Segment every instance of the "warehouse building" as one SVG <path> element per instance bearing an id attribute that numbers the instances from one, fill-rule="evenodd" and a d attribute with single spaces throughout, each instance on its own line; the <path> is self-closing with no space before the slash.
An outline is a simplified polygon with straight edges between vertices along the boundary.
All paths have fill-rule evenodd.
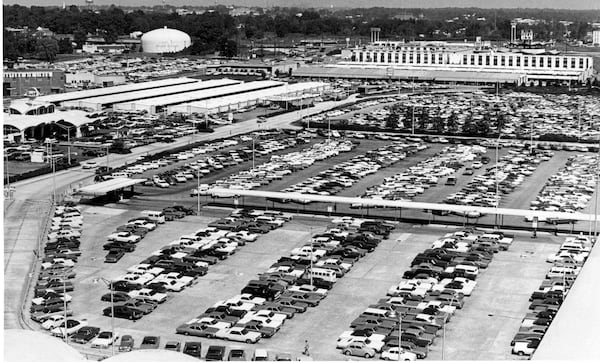
<path id="1" fill-rule="evenodd" d="M 258 81 L 243 83 L 226 79 L 220 81 L 228 80 L 232 84 L 214 89 L 200 90 L 171 95 L 150 97 L 129 102 L 124 102 L 118 103 L 113 106 L 115 110 L 128 111 L 146 111 L 150 113 L 159 113 L 167 110 L 171 106 L 197 101 L 201 101 L 228 96 L 232 96 L 243 97 L 245 93 L 277 87 L 282 87 L 285 83 L 273 81 Z"/>
<path id="2" fill-rule="evenodd" d="M 178 95 L 195 91 L 213 91 L 218 88 L 240 83 L 238 81 L 227 79 L 203 81 L 197 80 L 193 82 L 157 88 L 153 88 L 115 94 L 110 94 L 94 97 L 67 101 L 63 102 L 63 106 L 68 107 L 84 108 L 99 111 L 103 109 L 113 107 L 115 103 L 133 102 L 159 96 L 160 95 L 164 96 L 169 95 L 177 96 Z"/>
<path id="3" fill-rule="evenodd" d="M 35 88 L 40 94 L 50 94 L 64 92 L 65 80 L 65 74 L 63 71 L 51 69 L 18 69 L 14 70 L 5 70 L 3 74 L 3 97 L 24 97 L 28 91 Z"/>

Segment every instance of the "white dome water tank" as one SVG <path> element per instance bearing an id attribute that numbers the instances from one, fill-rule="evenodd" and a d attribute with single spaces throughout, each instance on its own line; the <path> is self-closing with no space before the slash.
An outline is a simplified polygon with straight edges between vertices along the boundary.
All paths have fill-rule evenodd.
<path id="1" fill-rule="evenodd" d="M 178 52 L 190 46 L 191 44 L 191 39 L 189 35 L 184 32 L 174 29 L 170 29 L 165 27 L 163 28 L 150 31 L 142 35 L 141 40 L 143 52 L 152 53 L 171 53 Z"/>

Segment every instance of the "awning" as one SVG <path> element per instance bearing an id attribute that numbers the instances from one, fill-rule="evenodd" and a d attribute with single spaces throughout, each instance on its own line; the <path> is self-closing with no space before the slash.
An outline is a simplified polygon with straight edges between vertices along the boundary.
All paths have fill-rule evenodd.
<path id="1" fill-rule="evenodd" d="M 83 187 L 76 192 L 79 194 L 97 196 L 103 195 L 109 192 L 142 183 L 146 181 L 146 179 L 136 179 L 126 178 L 116 178 Z"/>

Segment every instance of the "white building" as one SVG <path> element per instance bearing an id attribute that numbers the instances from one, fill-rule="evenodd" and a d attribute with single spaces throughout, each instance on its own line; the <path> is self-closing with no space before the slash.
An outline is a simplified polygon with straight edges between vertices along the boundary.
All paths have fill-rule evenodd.
<path id="1" fill-rule="evenodd" d="M 506 49 L 502 50 L 482 49 L 476 49 L 472 44 L 444 43 L 439 42 L 410 44 L 399 42 L 376 42 L 370 45 L 342 50 L 342 61 L 339 65 L 352 66 L 379 66 L 391 69 L 422 71 L 434 70 L 447 71 L 460 71 L 498 73 L 521 73 L 527 75 L 527 81 L 584 81 L 592 76 L 593 70 L 593 57 L 568 54 L 550 53 L 543 49 Z"/>
<path id="2" fill-rule="evenodd" d="M 592 43 L 597 46 L 600 46 L 600 29 L 594 29 L 592 33 Z"/>

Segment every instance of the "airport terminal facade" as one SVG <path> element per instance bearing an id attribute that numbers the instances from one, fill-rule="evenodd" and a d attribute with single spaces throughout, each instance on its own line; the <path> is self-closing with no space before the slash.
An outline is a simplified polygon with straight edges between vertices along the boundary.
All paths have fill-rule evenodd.
<path id="1" fill-rule="evenodd" d="M 541 81 L 562 82 L 584 82 L 593 75 L 593 57 L 549 52 L 543 49 L 479 49 L 469 44 L 433 43 L 425 43 L 409 44 L 401 42 L 375 42 L 369 45 L 346 49 L 342 53 L 342 61 L 338 64 L 346 66 L 387 67 L 392 74 L 395 69 L 422 71 L 433 70 L 502 73 L 522 73 L 526 75 L 529 82 Z"/>

